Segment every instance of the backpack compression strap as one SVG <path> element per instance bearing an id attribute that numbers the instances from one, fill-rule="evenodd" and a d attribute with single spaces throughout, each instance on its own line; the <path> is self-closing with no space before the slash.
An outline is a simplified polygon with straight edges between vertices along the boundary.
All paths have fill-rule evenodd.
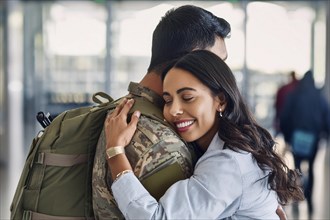
<path id="1" fill-rule="evenodd" d="M 42 152 L 38 154 L 38 157 L 36 163 L 45 165 L 54 166 L 68 167 L 83 163 L 87 163 L 88 161 L 88 154 L 68 155 L 62 154 L 48 153 Z"/>
<path id="2" fill-rule="evenodd" d="M 26 211 L 25 209 L 24 212 L 22 220 L 57 220 L 94 220 L 94 218 L 78 217 L 72 217 L 58 216 L 48 215 L 31 211 Z"/>

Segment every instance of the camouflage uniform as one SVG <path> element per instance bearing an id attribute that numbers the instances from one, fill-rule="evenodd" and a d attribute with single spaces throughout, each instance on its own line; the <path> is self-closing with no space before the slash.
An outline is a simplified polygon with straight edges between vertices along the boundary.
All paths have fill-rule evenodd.
<path id="1" fill-rule="evenodd" d="M 138 98 L 142 98 L 145 105 L 151 104 L 157 114 L 158 121 L 144 115 L 141 109 L 142 114 L 139 120 L 137 130 L 130 143 L 125 149 L 126 154 L 130 162 L 136 176 L 141 180 L 162 169 L 172 163 L 177 162 L 184 175 L 184 179 L 190 177 L 193 170 L 193 164 L 191 152 L 186 146 L 184 142 L 169 126 L 165 125 L 162 112 L 163 104 L 163 99 L 158 95 L 147 88 L 143 87 L 136 83 L 130 83 L 129 88 L 129 95 L 125 97 Z M 111 174 L 108 168 L 105 152 L 105 138 L 104 131 L 102 131 L 97 146 L 94 163 L 93 170 L 92 188 L 93 192 L 93 206 L 95 219 L 125 219 L 117 207 L 115 200 L 112 195 L 110 187 L 112 183 Z M 155 188 L 163 187 L 161 182 Z"/>

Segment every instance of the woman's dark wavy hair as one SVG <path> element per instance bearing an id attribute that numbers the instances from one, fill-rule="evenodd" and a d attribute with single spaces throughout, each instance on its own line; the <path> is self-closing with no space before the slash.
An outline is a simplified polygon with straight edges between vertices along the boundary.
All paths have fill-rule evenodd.
<path id="1" fill-rule="evenodd" d="M 184 5 L 170 10 L 162 17 L 162 18 L 154 30 L 152 40 L 152 52 L 150 64 L 148 68 L 148 72 L 152 71 L 161 74 L 169 61 L 184 54 L 192 51 L 196 49 L 205 49 L 214 45 L 216 37 L 225 38 L 229 36 L 231 31 L 230 24 L 224 19 L 216 16 L 210 12 L 202 8 L 191 5 Z"/>
<path id="2" fill-rule="evenodd" d="M 225 62 L 216 55 L 208 51 L 200 50 L 189 53 L 170 64 L 165 70 L 162 75 L 163 80 L 168 72 L 171 68 L 179 68 L 190 72 L 212 91 L 214 95 L 224 94 L 225 98 L 227 102 L 227 106 L 223 113 L 223 117 L 218 117 L 220 126 L 218 132 L 219 137 L 225 142 L 225 147 L 235 151 L 243 150 L 252 154 L 261 169 L 266 170 L 271 170 L 268 181 L 270 188 L 277 192 L 280 204 L 285 205 L 291 200 L 296 201 L 304 199 L 303 193 L 299 183 L 299 174 L 295 171 L 290 169 L 281 158 L 274 150 L 275 142 L 269 132 L 265 129 L 258 125 L 243 99 L 236 84 L 236 80 L 232 72 Z"/>

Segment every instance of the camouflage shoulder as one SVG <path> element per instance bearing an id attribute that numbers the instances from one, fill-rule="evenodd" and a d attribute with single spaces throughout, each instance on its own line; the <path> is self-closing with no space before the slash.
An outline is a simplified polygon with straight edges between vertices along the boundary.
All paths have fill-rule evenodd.
<path id="1" fill-rule="evenodd" d="M 186 177 L 190 177 L 193 171 L 192 152 L 188 148 L 187 144 L 169 127 L 155 120 L 142 116 L 139 121 L 138 127 L 130 145 L 126 149 L 126 153 L 134 169 L 135 174 L 137 177 L 141 177 L 147 174 L 157 167 L 161 166 L 167 163 L 171 160 L 177 160 L 181 166 L 181 168 L 185 171 Z"/>

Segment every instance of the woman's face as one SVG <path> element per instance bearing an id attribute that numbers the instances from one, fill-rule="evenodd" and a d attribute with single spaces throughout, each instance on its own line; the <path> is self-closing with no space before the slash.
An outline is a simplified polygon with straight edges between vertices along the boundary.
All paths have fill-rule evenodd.
<path id="1" fill-rule="evenodd" d="M 165 101 L 164 114 L 166 120 L 174 126 L 179 134 L 185 141 L 190 142 L 196 141 L 205 151 L 218 129 L 218 111 L 220 107 L 220 102 L 218 96 L 213 95 L 210 89 L 189 72 L 178 68 L 172 68 L 167 74 L 163 83 L 163 97 Z"/>

